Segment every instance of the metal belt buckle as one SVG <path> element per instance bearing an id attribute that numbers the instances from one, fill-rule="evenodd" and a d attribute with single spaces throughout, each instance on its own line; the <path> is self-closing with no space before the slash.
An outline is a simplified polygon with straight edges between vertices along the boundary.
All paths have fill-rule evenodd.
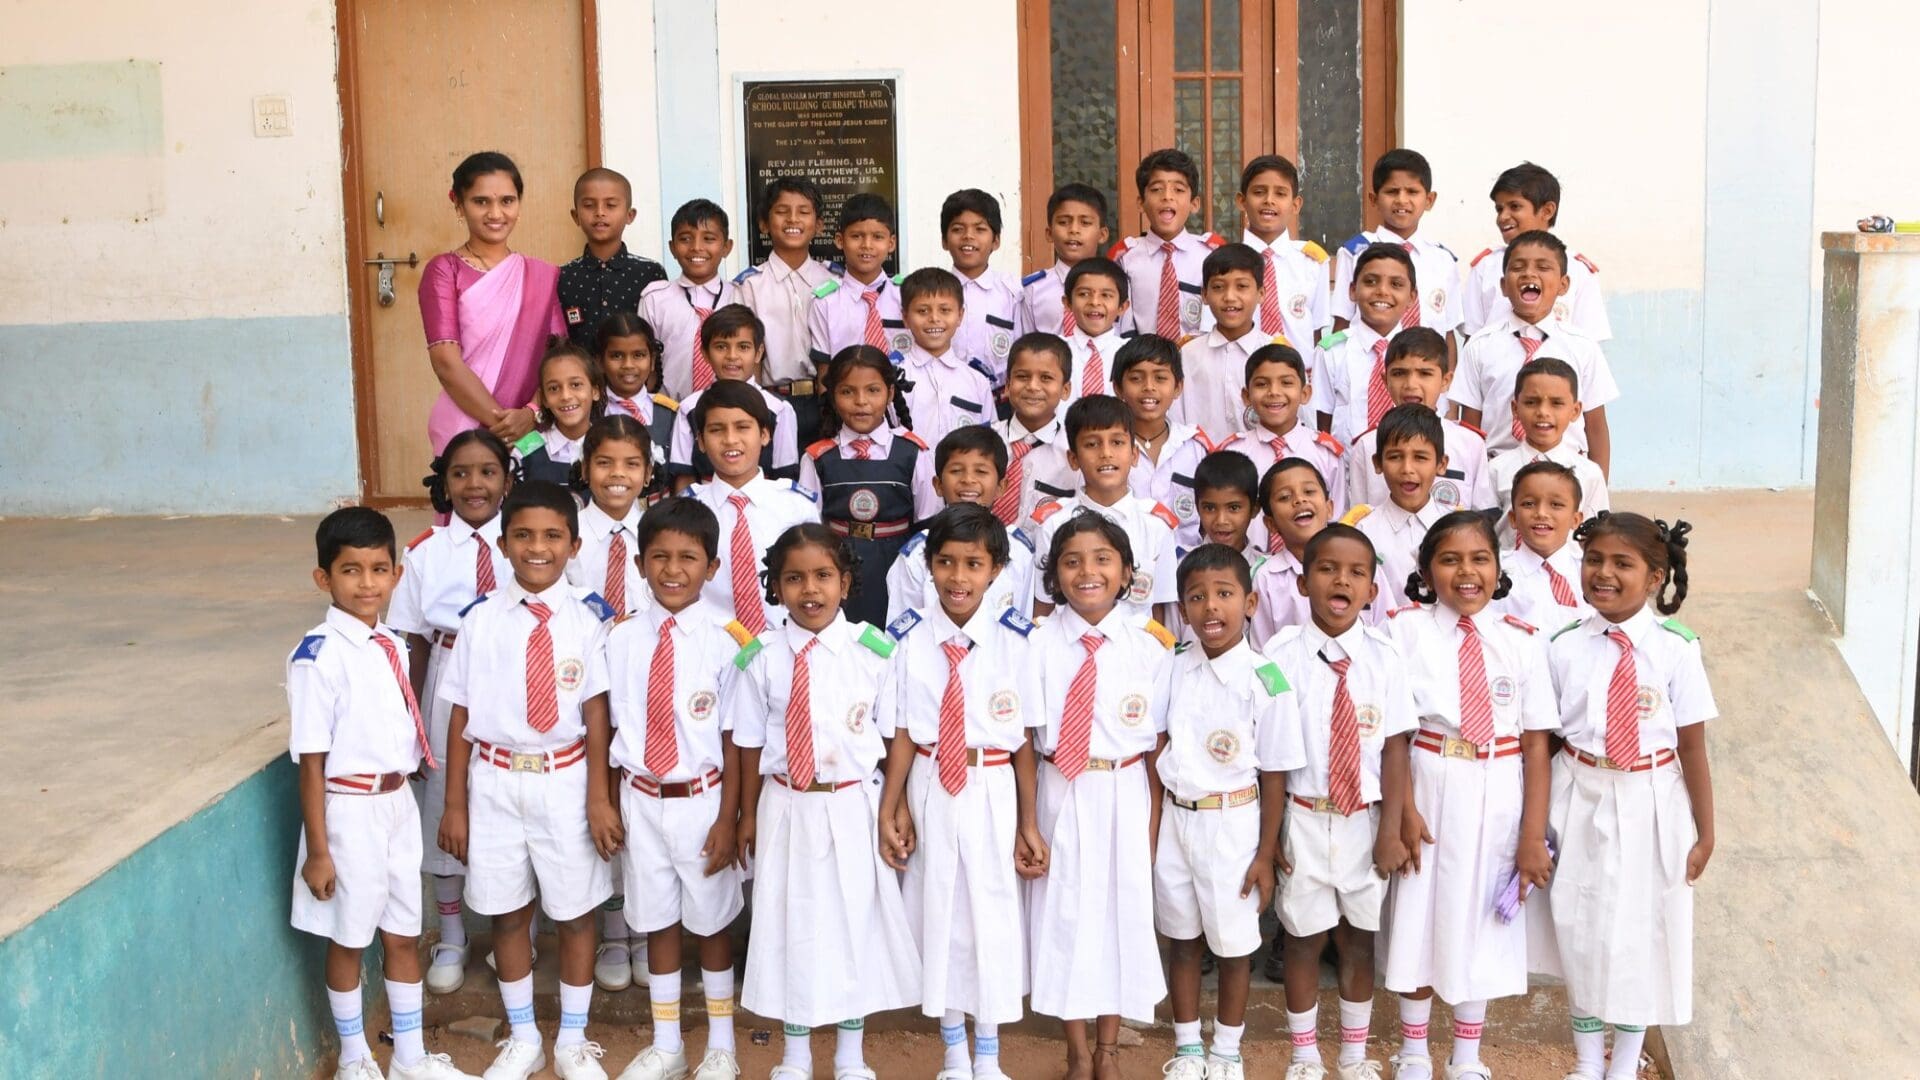
<path id="1" fill-rule="evenodd" d="M 1116 763 L 1110 759 L 1089 758 L 1085 766 L 1086 771 L 1113 771 Z"/>
<path id="2" fill-rule="evenodd" d="M 1330 797 L 1318 797 L 1313 800 L 1313 811 L 1321 813 L 1339 813 L 1338 809 Z"/>
<path id="3" fill-rule="evenodd" d="M 875 525 L 870 522 L 855 522 L 847 522 L 847 533 L 849 537 L 872 541 L 875 537 Z"/>
<path id="4" fill-rule="evenodd" d="M 546 755 L 536 753 L 530 754 L 526 753 L 510 752 L 511 762 L 510 771 L 517 773 L 521 772 L 542 773 L 546 772 Z"/>
<path id="5" fill-rule="evenodd" d="M 1466 760 L 1475 760 L 1478 755 L 1478 747 L 1474 744 L 1463 739 L 1452 737 L 1445 737 L 1443 742 L 1442 757 Z"/>
<path id="6" fill-rule="evenodd" d="M 1626 767 L 1603 755 L 1594 756 L 1594 765 L 1598 768 L 1619 771 L 1623 771 Z"/>

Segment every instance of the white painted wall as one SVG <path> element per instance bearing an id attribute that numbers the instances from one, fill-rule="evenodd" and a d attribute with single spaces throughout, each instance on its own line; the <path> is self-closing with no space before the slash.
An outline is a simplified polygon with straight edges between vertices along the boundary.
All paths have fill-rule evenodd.
<path id="1" fill-rule="evenodd" d="M 633 187 L 637 218 L 625 233 L 629 249 L 656 259 L 665 254 L 665 239 L 661 234 L 660 179 L 653 0 L 624 0 L 620 3 L 604 3 L 597 6 L 601 88 L 602 164 L 627 176 Z"/>

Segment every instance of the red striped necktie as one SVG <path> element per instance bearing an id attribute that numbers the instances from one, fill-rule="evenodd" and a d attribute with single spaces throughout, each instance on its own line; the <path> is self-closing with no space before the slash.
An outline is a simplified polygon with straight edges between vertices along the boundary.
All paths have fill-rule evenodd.
<path id="1" fill-rule="evenodd" d="M 1060 731 L 1053 757 L 1054 764 L 1068 781 L 1074 780 L 1085 768 L 1090 758 L 1090 739 L 1097 684 L 1096 652 L 1106 643 L 1106 637 L 1090 631 L 1079 639 L 1087 654 L 1070 682 L 1062 716 Z"/>
<path id="2" fill-rule="evenodd" d="M 1606 636 L 1620 648 L 1620 654 L 1610 680 L 1607 699 L 1605 744 L 1607 757 L 1617 766 L 1629 766 L 1641 756 L 1638 716 L 1638 683 L 1632 643 L 1626 632 L 1617 628 L 1606 630 Z"/>
<path id="3" fill-rule="evenodd" d="M 430 769 L 438 767 L 410 680 L 400 662 L 397 647 L 386 635 L 375 631 L 372 637 L 385 654 L 392 672 L 398 683 L 414 726 L 416 735 L 426 767 Z"/>
<path id="4" fill-rule="evenodd" d="M 1458 654 L 1460 725 L 1461 737 L 1477 746 L 1486 747 L 1494 740 L 1494 721 L 1481 639 L 1472 618 L 1462 615 L 1457 624 L 1462 633 Z"/>
<path id="5" fill-rule="evenodd" d="M 959 673 L 960 665 L 968 654 L 970 646 L 961 639 L 944 643 L 942 647 L 947 661 L 948 673 L 940 706 L 936 750 L 939 778 L 944 789 L 951 795 L 958 795 L 965 787 L 968 777 L 967 747 L 964 705 L 964 689 Z"/>
<path id="6" fill-rule="evenodd" d="M 756 637 L 767 628 L 756 568 L 757 557 L 747 517 L 748 497 L 736 492 L 727 498 L 736 515 L 730 534 L 728 562 L 735 617 Z"/>
<path id="7" fill-rule="evenodd" d="M 483 535 L 476 530 L 473 535 L 476 543 L 476 569 L 475 576 L 477 596 L 486 596 L 497 588 L 491 547 Z"/>
<path id="8" fill-rule="evenodd" d="M 708 317 L 712 314 L 712 309 L 695 306 L 693 310 L 697 317 L 693 347 L 692 366 L 692 385 L 695 390 L 704 390 L 712 385 L 716 377 L 714 370 L 705 353 L 700 331 Z"/>
<path id="9" fill-rule="evenodd" d="M 627 545 L 623 533 L 623 526 L 617 525 L 609 540 L 605 570 L 604 599 L 611 610 L 617 614 L 624 614 L 628 611 L 626 592 Z"/>
<path id="10" fill-rule="evenodd" d="M 1369 428 L 1377 427 L 1385 413 L 1392 406 L 1384 379 L 1384 357 L 1389 346 L 1385 337 L 1375 341 L 1372 347 L 1373 363 L 1367 386 L 1367 412 Z"/>
<path id="11" fill-rule="evenodd" d="M 1544 333 L 1538 338 L 1531 337 L 1516 329 L 1514 333 L 1524 353 L 1522 367 L 1533 362 L 1545 339 Z M 1524 431 L 1520 421 L 1516 416 L 1511 423 L 1512 434 L 1516 441 L 1525 444 Z"/>
<path id="12" fill-rule="evenodd" d="M 678 764 L 674 708 L 675 691 L 674 682 L 675 648 L 671 631 L 675 625 L 675 617 L 669 616 L 662 623 L 649 669 L 644 748 L 644 765 L 656 779 L 665 779 Z"/>
<path id="13" fill-rule="evenodd" d="M 884 352 L 887 351 L 887 342 L 878 308 L 879 293 L 876 289 L 863 292 L 860 296 L 867 308 L 865 316 L 864 331 L 865 343 Z"/>
<path id="14" fill-rule="evenodd" d="M 1360 747 L 1356 709 L 1348 688 L 1347 674 L 1351 665 L 1351 658 L 1326 661 L 1336 676 L 1329 740 L 1329 794 L 1334 805 L 1343 814 L 1351 814 L 1362 806 L 1360 774 Z"/>
<path id="15" fill-rule="evenodd" d="M 537 732 L 545 733 L 553 729 L 559 721 L 552 636 L 547 624 L 554 613 L 545 603 L 530 599 L 523 603 L 538 622 L 527 640 L 525 663 L 525 686 L 528 724 Z"/>
<path id="16" fill-rule="evenodd" d="M 1403 313 L 1400 323 L 1401 329 L 1410 328 L 1421 325 L 1422 319 L 1422 302 L 1416 289 L 1412 302 Z M 1415 247 L 1409 242 L 1403 242 L 1400 246 L 1407 252 L 1410 258 L 1414 255 Z"/>
<path id="17" fill-rule="evenodd" d="M 1270 247 L 1263 252 L 1262 292 L 1259 311 L 1262 334 L 1275 334 L 1280 332 L 1282 327 L 1281 311 L 1279 301 L 1275 251 Z"/>
<path id="18" fill-rule="evenodd" d="M 990 510 L 1003 525 L 1013 526 L 1018 515 L 1022 496 L 1023 460 L 1032 450 L 1036 440 L 1030 435 L 1014 442 L 1011 448 L 1009 464 L 1000 489 Z"/>
<path id="19" fill-rule="evenodd" d="M 791 689 L 784 716 L 786 741 L 787 774 L 794 790 L 803 791 L 813 784 L 816 768 L 810 696 L 810 653 L 820 642 L 816 635 L 794 657 Z"/>
<path id="20" fill-rule="evenodd" d="M 1548 579 L 1551 592 L 1556 603 L 1561 606 L 1570 608 L 1578 606 L 1578 602 L 1566 578 L 1555 570 L 1550 563 L 1543 560 L 1542 565 Z"/>
<path id="21" fill-rule="evenodd" d="M 1175 340 L 1180 336 L 1181 324 L 1178 295 L 1178 282 L 1174 262 L 1176 247 L 1171 241 L 1163 241 L 1161 247 L 1163 259 L 1159 281 L 1156 317 L 1156 331 L 1160 336 Z"/>

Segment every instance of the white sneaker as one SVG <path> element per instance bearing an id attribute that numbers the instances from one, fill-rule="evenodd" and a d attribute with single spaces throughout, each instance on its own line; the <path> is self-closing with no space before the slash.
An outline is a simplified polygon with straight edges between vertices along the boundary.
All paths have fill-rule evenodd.
<path id="1" fill-rule="evenodd" d="M 1445 1067 L 1445 1073 L 1447 1080 L 1491 1080 L 1491 1069 L 1482 1062 L 1477 1061 L 1469 1063 L 1449 1064 Z"/>
<path id="2" fill-rule="evenodd" d="M 1163 1075 L 1169 1080 L 1207 1080 L 1208 1072 L 1206 1057 L 1199 1055 L 1177 1055 L 1163 1065 Z"/>
<path id="3" fill-rule="evenodd" d="M 1433 1080 L 1433 1063 L 1429 1055 L 1400 1053 L 1393 1056 L 1390 1061 L 1394 1068 L 1393 1077 L 1397 1080 Z"/>
<path id="4" fill-rule="evenodd" d="M 688 1075 L 688 1066 L 684 1049 L 671 1053 L 662 1051 L 656 1046 L 649 1045 L 619 1075 L 618 1080 L 681 1080 Z"/>
<path id="5" fill-rule="evenodd" d="M 811 1080 L 811 1071 L 788 1065 L 783 1062 L 775 1066 L 770 1073 L 770 1080 Z"/>
<path id="6" fill-rule="evenodd" d="M 464 983 L 466 973 L 465 969 L 469 953 L 468 946 L 450 944 L 442 942 L 432 946 L 429 953 L 429 966 L 425 976 L 425 987 L 429 992 L 442 995 L 456 992 Z"/>
<path id="7" fill-rule="evenodd" d="M 527 1080 L 546 1065 L 542 1044 L 525 1042 L 509 1038 L 496 1044 L 500 1051 L 492 1063 L 482 1075 L 482 1080 Z"/>
<path id="8" fill-rule="evenodd" d="M 864 1065 L 855 1067 L 835 1068 L 835 1080 L 877 1080 L 877 1074 Z"/>
<path id="9" fill-rule="evenodd" d="M 1323 1080 L 1328 1073 L 1322 1063 L 1315 1061 L 1296 1061 L 1290 1063 L 1285 1074 L 1285 1080 Z"/>
<path id="10" fill-rule="evenodd" d="M 1337 1067 L 1339 1080 L 1383 1080 L 1382 1073 L 1383 1066 L 1380 1062 L 1368 1059 L 1357 1062 L 1339 1064 Z"/>
<path id="11" fill-rule="evenodd" d="M 403 1067 L 396 1061 L 390 1067 L 387 1080 L 476 1080 L 471 1075 L 461 1071 L 455 1066 L 450 1055 L 444 1053 L 430 1054 L 411 1067 Z"/>
<path id="12" fill-rule="evenodd" d="M 627 989 L 634 981 L 627 942 L 609 941 L 598 944 L 595 955 L 594 976 L 595 983 L 603 992 L 618 992 Z"/>
<path id="13" fill-rule="evenodd" d="M 1239 1058 L 1229 1059 L 1209 1054 L 1206 1061 L 1205 1074 L 1206 1080 L 1244 1080 L 1244 1060 Z"/>
<path id="14" fill-rule="evenodd" d="M 693 1076 L 693 1080 L 734 1080 L 741 1072 L 733 1052 L 709 1048 Z"/>
<path id="15" fill-rule="evenodd" d="M 376 1061 L 371 1056 L 348 1062 L 343 1062 L 338 1065 L 334 1074 L 334 1080 L 381 1080 L 381 1075 Z"/>
<path id="16" fill-rule="evenodd" d="M 597 1042 L 584 1041 L 563 1046 L 556 1046 L 554 1053 L 554 1073 L 562 1080 L 608 1080 L 607 1075 L 598 1062 L 605 1052 Z"/>
<path id="17" fill-rule="evenodd" d="M 936 1074 L 934 1080 L 973 1080 L 973 1074 L 970 1069 L 944 1068 Z"/>

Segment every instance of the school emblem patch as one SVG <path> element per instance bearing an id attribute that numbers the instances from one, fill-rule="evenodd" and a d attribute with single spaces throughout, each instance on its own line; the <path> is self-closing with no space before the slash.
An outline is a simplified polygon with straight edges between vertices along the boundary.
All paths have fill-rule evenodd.
<path id="1" fill-rule="evenodd" d="M 584 663 L 576 658 L 568 658 L 557 663 L 556 668 L 556 680 L 558 688 L 563 691 L 572 692 L 579 689 L 584 680 Z"/>
<path id="2" fill-rule="evenodd" d="M 1131 602 L 1138 604 L 1148 603 L 1152 595 L 1153 578 L 1151 573 L 1143 571 L 1136 571 L 1127 592 L 1127 599 Z"/>
<path id="3" fill-rule="evenodd" d="M 1195 513 L 1196 501 L 1194 492 L 1183 490 L 1175 496 L 1173 508 L 1177 516 L 1184 520 L 1191 517 Z"/>
<path id="4" fill-rule="evenodd" d="M 1427 306 L 1431 310 L 1435 312 L 1444 312 L 1448 296 L 1445 288 L 1436 288 L 1430 295 Z"/>
<path id="5" fill-rule="evenodd" d="M 1200 315 L 1202 304 L 1201 299 L 1196 296 L 1188 296 L 1183 298 L 1181 309 L 1181 321 L 1183 329 L 1187 327 L 1197 327 L 1200 322 Z"/>
<path id="6" fill-rule="evenodd" d="M 1553 316 L 1562 321 L 1567 321 L 1570 316 L 1570 309 L 1565 300 L 1560 300 L 1555 302 L 1553 309 Z"/>
<path id="7" fill-rule="evenodd" d="M 989 700 L 989 714 L 996 723 L 1005 724 L 1013 722 L 1018 717 L 1019 709 L 1018 697 L 1013 691 L 1004 690 L 993 693 Z"/>
<path id="8" fill-rule="evenodd" d="M 1645 685 L 1641 685 L 1636 694 L 1636 705 L 1639 716 L 1643 719 L 1652 716 L 1659 706 L 1659 696 L 1655 688 Z"/>
<path id="9" fill-rule="evenodd" d="M 1303 319 L 1307 316 L 1309 308 L 1309 297 L 1305 294 L 1297 294 L 1289 300 L 1288 310 L 1295 320 Z"/>
<path id="10" fill-rule="evenodd" d="M 995 357 L 1004 359 L 1009 354 L 1012 338 L 1008 332 L 996 329 L 990 337 L 990 349 Z"/>
<path id="11" fill-rule="evenodd" d="M 849 497 L 848 512 L 854 519 L 865 522 L 876 518 L 880 508 L 880 499 L 877 493 L 869 489 L 861 488 L 855 490 Z"/>
<path id="12" fill-rule="evenodd" d="M 1434 482 L 1431 492 L 1432 499 L 1441 505 L 1450 509 L 1457 509 L 1461 504 L 1462 495 L 1459 487 L 1453 480 L 1446 478 L 1437 478 Z"/>
<path id="13" fill-rule="evenodd" d="M 1238 754 L 1239 740 L 1233 733 L 1223 730 L 1216 730 L 1209 735 L 1206 741 L 1208 754 L 1221 764 L 1230 764 Z"/>
<path id="14" fill-rule="evenodd" d="M 717 697 L 714 692 L 707 690 L 700 690 L 689 697 L 687 707 L 691 718 L 698 722 L 704 722 L 711 716 L 717 703 Z"/>
<path id="15" fill-rule="evenodd" d="M 1514 679 L 1509 676 L 1501 675 L 1493 678 L 1489 684 L 1491 696 L 1495 705 L 1504 706 L 1512 704 L 1516 697 L 1517 688 Z"/>
<path id="16" fill-rule="evenodd" d="M 1119 704 L 1121 721 L 1128 727 L 1137 727 L 1146 721 L 1148 710 L 1148 703 L 1145 695 L 1131 694 L 1124 697 Z"/>
<path id="17" fill-rule="evenodd" d="M 903 329 L 894 331 L 889 339 L 891 346 L 891 351 L 905 353 L 913 345 L 913 340 L 909 331 Z"/>
<path id="18" fill-rule="evenodd" d="M 1356 705 L 1356 724 L 1358 733 L 1361 738 L 1370 738 L 1378 734 L 1382 725 L 1382 718 L 1380 710 L 1371 704 Z"/>
<path id="19" fill-rule="evenodd" d="M 867 718 L 869 714 L 869 704 L 863 701 L 854 703 L 848 714 L 846 724 L 849 731 L 858 735 L 864 731 Z"/>

